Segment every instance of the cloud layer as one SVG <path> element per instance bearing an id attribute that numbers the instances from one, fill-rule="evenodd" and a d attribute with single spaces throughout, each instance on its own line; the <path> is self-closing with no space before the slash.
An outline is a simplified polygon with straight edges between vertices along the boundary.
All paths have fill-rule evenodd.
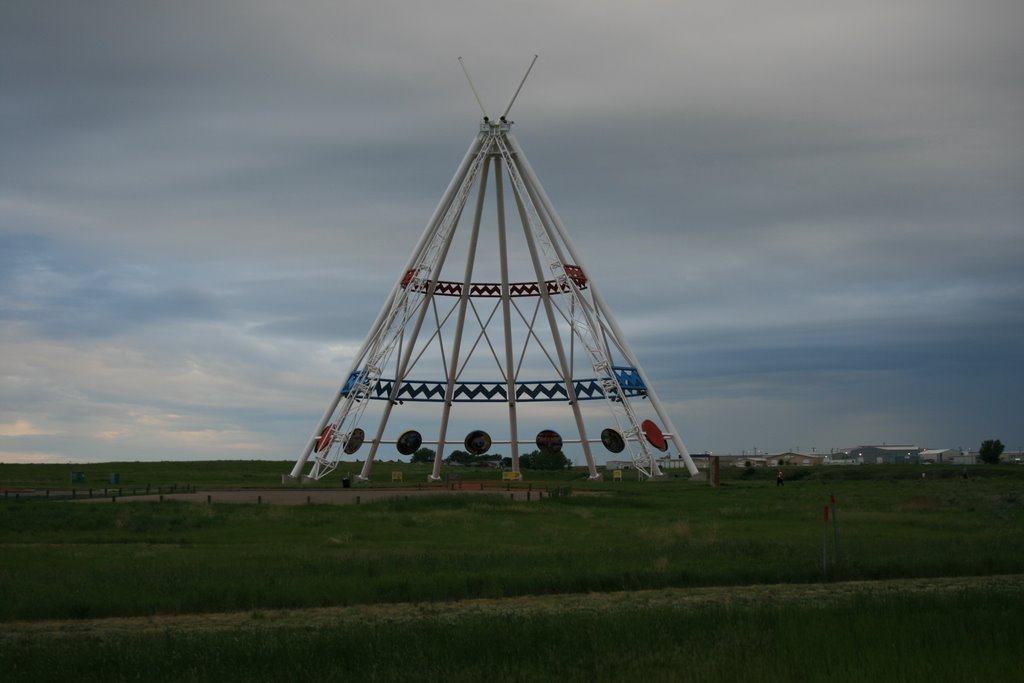
<path id="1" fill-rule="evenodd" d="M 1024 251 L 1024 92 L 1020 2 L 871 2 L 834 6 L 811 2 L 506 3 L 499 10 L 470 2 L 356 4 L 233 2 L 7 4 L 0 11 L 0 360 L 0 459 L 292 458 L 323 410 L 476 129 L 479 112 L 455 60 L 463 55 L 491 115 L 500 114 L 534 52 L 541 57 L 512 112 L 521 142 L 692 451 L 823 449 L 883 441 L 966 448 L 999 437 L 1013 450 L 1024 440 L 1014 384 L 1024 375 L 1024 278 L 1019 261 Z"/>

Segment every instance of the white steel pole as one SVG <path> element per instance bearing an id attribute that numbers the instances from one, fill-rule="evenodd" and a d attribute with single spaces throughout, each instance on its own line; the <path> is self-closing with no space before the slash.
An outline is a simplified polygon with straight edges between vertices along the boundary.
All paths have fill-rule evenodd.
<path id="1" fill-rule="evenodd" d="M 363 360 L 370 341 L 378 332 L 383 321 L 385 312 L 389 309 L 396 292 L 392 291 L 385 305 L 381 310 L 369 333 L 363 343 L 344 379 L 342 386 L 338 390 L 300 455 L 290 473 L 287 477 L 292 480 L 298 480 L 305 465 L 319 436 L 336 410 L 343 397 L 342 393 L 349 378 Z"/>
<path id="2" fill-rule="evenodd" d="M 546 284 L 545 272 L 541 263 L 535 241 L 525 207 L 523 202 L 530 201 L 530 197 L 521 197 L 513 185 L 516 202 L 538 284 L 542 302 L 545 310 L 559 362 L 562 377 L 574 416 L 591 479 L 600 478 L 592 455 L 576 393 L 571 370 L 568 365 L 557 322 Z"/>
<path id="3" fill-rule="evenodd" d="M 506 233 L 502 167 L 500 158 L 494 157 L 496 200 L 501 278 L 501 301 L 503 318 L 506 374 L 506 388 L 509 410 L 509 421 L 512 470 L 516 473 L 520 472 L 517 418 L 517 407 L 515 365 L 512 344 L 511 315 L 509 283 L 508 255 Z"/>
<path id="4" fill-rule="evenodd" d="M 341 401 L 344 387 L 352 373 L 356 371 L 363 360 L 370 345 L 378 333 L 393 305 L 400 288 L 400 284 L 405 275 L 419 257 L 430 236 L 436 229 L 437 224 L 452 202 L 482 142 L 483 136 L 477 135 L 473 140 L 444 193 L 407 262 L 393 286 L 375 321 L 357 353 L 348 373 L 344 377 L 342 385 L 307 442 L 289 476 L 293 480 L 298 480 L 317 440 Z"/>
<path id="5" fill-rule="evenodd" d="M 402 358 L 389 398 L 382 412 L 377 431 L 366 460 L 358 478 L 363 481 L 367 480 L 385 429 L 408 369 L 429 305 L 436 289 L 439 275 L 454 237 L 461 214 L 461 207 L 458 215 L 453 217 L 453 224 L 445 238 L 430 274 L 427 289 L 420 306 L 405 352 L 399 351 Z M 465 174 L 459 188 L 475 181 L 475 174 L 471 176 Z M 481 164 L 474 167 L 479 172 Z"/>
<path id="6" fill-rule="evenodd" d="M 589 282 L 592 295 L 604 318 L 611 328 L 617 342 L 627 359 L 636 369 L 644 384 L 647 395 L 659 418 L 669 431 L 671 440 L 678 450 L 691 476 L 696 476 L 698 471 L 677 430 L 673 425 L 645 372 L 633 352 L 625 336 L 592 279 Z M 509 133 L 506 137 L 517 156 L 519 163 L 541 200 L 544 209 L 550 216 L 558 233 L 576 264 L 582 263 L 569 235 L 550 200 L 513 135 Z"/>
<path id="7" fill-rule="evenodd" d="M 469 300 L 479 233 L 490 166 L 485 162 L 482 167 L 472 230 L 470 238 L 457 319 L 449 367 L 436 452 L 430 479 L 435 481 L 440 479 L 440 471 L 454 391 L 454 385 L 457 379 L 459 361 L 466 310 Z"/>
<path id="8" fill-rule="evenodd" d="M 520 150 L 509 155 L 520 175 L 524 188 L 528 192 L 547 243 L 554 251 L 558 262 L 564 266 L 568 262 L 558 235 L 552 226 L 554 220 L 545 210 L 538 194 L 542 189 L 536 176 L 529 177 L 524 166 L 525 156 Z M 593 355 L 592 359 L 596 371 L 599 363 L 604 368 L 603 372 L 612 377 L 614 371 L 611 365 L 612 357 L 604 340 L 604 331 L 596 305 L 586 299 L 583 294 L 570 280 L 569 285 L 575 291 L 570 303 L 579 305 L 590 331 L 588 335 L 593 341 L 594 348 L 587 351 Z M 619 405 L 631 427 L 635 432 L 639 441 L 638 445 L 642 455 L 646 459 L 644 467 L 649 467 L 652 476 L 661 476 L 655 456 L 640 434 L 640 426 L 633 411 L 625 397 L 620 397 Z M 576 328 L 574 313 L 569 316 L 573 333 L 571 337 L 572 342 L 579 332 Z M 608 393 L 605 387 L 606 398 L 613 399 Z M 585 348 L 589 345 L 581 338 Z M 572 359 L 570 359 L 570 367 L 574 367 Z"/>
<path id="9" fill-rule="evenodd" d="M 478 134 L 473 140 L 457 170 L 429 221 L 405 267 L 399 276 L 399 283 L 413 266 L 419 258 L 431 235 L 436 229 L 436 225 L 442 219 L 458 192 L 484 140 L 484 135 Z"/>

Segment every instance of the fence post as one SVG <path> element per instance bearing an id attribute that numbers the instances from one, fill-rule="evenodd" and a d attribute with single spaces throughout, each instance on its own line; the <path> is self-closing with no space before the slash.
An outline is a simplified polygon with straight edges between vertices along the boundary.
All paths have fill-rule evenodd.
<path id="1" fill-rule="evenodd" d="M 835 494 L 833 492 L 831 496 L 833 536 L 833 563 L 834 567 L 838 567 L 839 561 L 839 544 L 837 520 L 837 507 Z"/>
<path id="2" fill-rule="evenodd" d="M 827 504 L 824 508 L 822 544 L 822 573 L 823 579 L 827 580 L 828 576 L 827 569 L 827 537 L 829 518 L 829 507 Z"/>

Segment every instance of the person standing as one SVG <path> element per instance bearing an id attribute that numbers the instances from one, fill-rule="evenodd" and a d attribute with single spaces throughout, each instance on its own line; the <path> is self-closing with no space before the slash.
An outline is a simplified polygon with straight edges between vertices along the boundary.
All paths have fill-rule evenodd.
<path id="1" fill-rule="evenodd" d="M 784 486 L 784 477 L 783 473 L 780 468 L 777 473 L 776 479 L 776 483 L 777 487 Z"/>

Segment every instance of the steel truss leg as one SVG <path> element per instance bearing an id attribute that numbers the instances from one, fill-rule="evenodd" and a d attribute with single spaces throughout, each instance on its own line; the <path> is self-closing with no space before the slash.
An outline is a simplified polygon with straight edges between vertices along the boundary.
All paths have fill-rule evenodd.
<path id="1" fill-rule="evenodd" d="M 560 367 L 560 371 L 574 416 L 591 479 L 599 479 L 600 475 L 596 468 L 576 394 L 571 370 L 568 365 L 566 356 L 554 311 L 547 288 L 544 284 L 546 278 L 524 203 L 530 201 L 530 197 L 521 197 L 518 190 L 513 186 L 517 206 L 537 280 L 541 285 L 539 289 L 541 298 L 547 317 Z"/>
<path id="2" fill-rule="evenodd" d="M 337 409 L 343 397 L 342 392 L 352 373 L 359 369 L 366 357 L 367 352 L 385 327 L 389 314 L 393 316 L 396 300 L 402 294 L 401 281 L 414 264 L 419 260 L 452 204 L 483 143 L 483 136 L 478 135 L 474 138 L 413 250 L 404 268 L 395 282 L 370 331 L 356 355 L 351 368 L 344 377 L 342 385 L 311 435 L 290 474 L 282 478 L 284 483 L 300 480 L 301 472 L 305 466 L 317 440 Z M 314 479 L 318 478 L 319 462 L 316 462 L 310 476 Z M 342 413 L 346 414 L 351 407 L 353 397 L 349 396 Z"/>
<path id="3" fill-rule="evenodd" d="M 678 450 L 691 476 L 696 476 L 698 471 L 677 430 L 672 423 L 646 374 L 632 350 L 618 323 L 611 314 L 603 297 L 594 282 L 590 280 L 591 295 L 611 329 L 617 345 L 621 348 L 628 361 L 636 368 L 646 388 L 647 395 L 659 418 L 668 430 L 670 438 Z M 569 235 L 549 198 L 537 179 L 533 170 L 513 135 L 509 132 L 506 136 L 516 154 L 519 163 L 537 193 L 545 212 L 550 216 L 557 232 L 574 262 L 578 264 L 582 262 Z"/>
<path id="4" fill-rule="evenodd" d="M 461 215 L 461 207 L 458 214 L 453 219 L 452 227 L 444 237 L 444 241 L 430 272 L 427 291 L 422 301 L 411 333 L 398 370 L 389 400 L 385 406 L 378 424 L 377 432 L 359 477 L 362 482 L 368 480 L 370 471 L 393 408 L 405 377 L 427 312 L 437 286 L 438 278 L 455 235 Z M 467 174 L 460 188 L 474 181 L 476 176 Z M 428 240 L 427 245 L 431 244 L 432 240 Z"/>

